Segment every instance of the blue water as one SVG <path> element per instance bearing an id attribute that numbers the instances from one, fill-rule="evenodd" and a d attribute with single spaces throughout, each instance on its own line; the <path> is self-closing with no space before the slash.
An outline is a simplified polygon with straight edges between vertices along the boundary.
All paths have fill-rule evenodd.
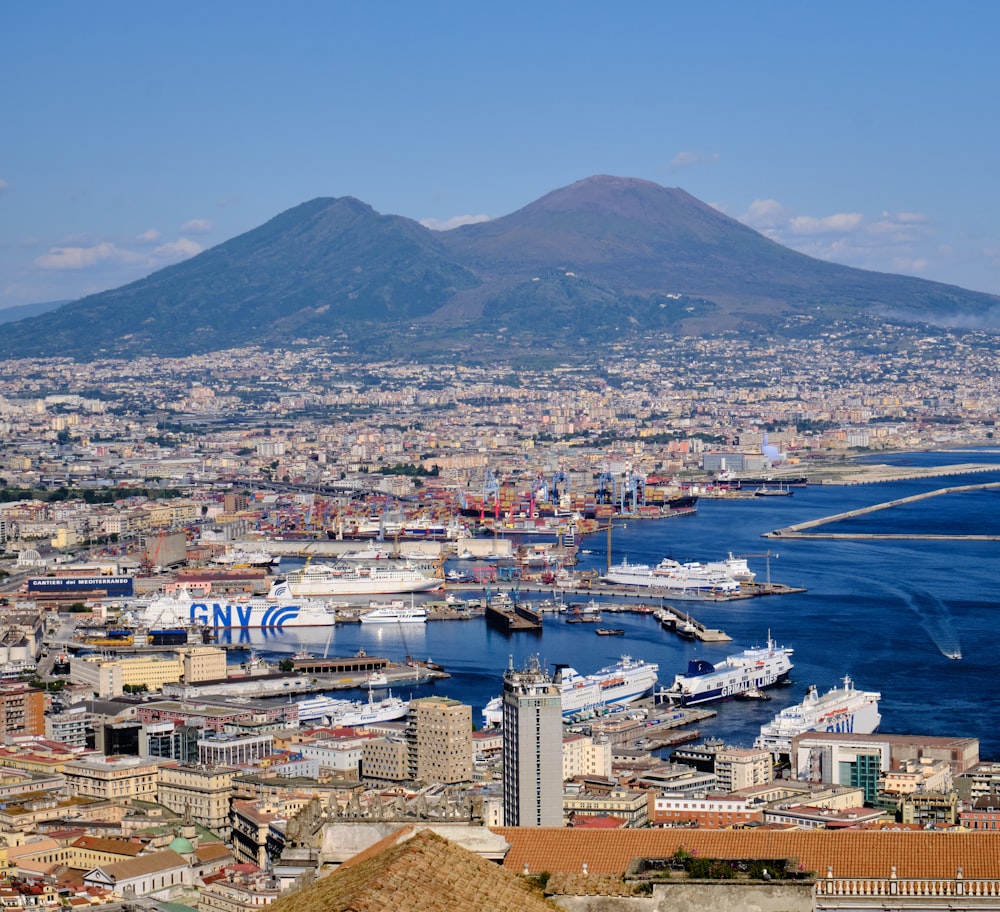
<path id="1" fill-rule="evenodd" d="M 1000 575 L 1000 542 L 885 541 L 881 542 L 764 539 L 762 533 L 795 523 L 943 487 L 1000 480 L 1000 449 L 953 453 L 908 454 L 894 460 L 923 466 L 973 462 L 997 465 L 996 473 L 857 486 L 811 486 L 786 497 L 725 501 L 701 500 L 695 516 L 655 521 L 631 521 L 613 531 L 612 561 L 656 562 L 668 555 L 679 560 L 720 560 L 730 551 L 748 558 L 759 578 L 805 588 L 807 592 L 726 603 L 674 602 L 705 625 L 724 629 L 734 640 L 725 645 L 686 643 L 662 629 L 650 616 L 607 613 L 605 621 L 626 631 L 625 637 L 598 637 L 590 624 L 570 625 L 548 614 L 542 633 L 504 635 L 479 620 L 427 623 L 425 630 L 389 630 L 360 625 L 340 625 L 333 632 L 299 629 L 266 636 L 254 631 L 250 640 L 264 654 L 277 659 L 303 647 L 314 654 L 349 655 L 360 649 L 392 659 L 434 659 L 453 676 L 448 680 L 405 690 L 402 695 L 443 694 L 472 704 L 477 724 L 485 701 L 499 693 L 502 673 L 510 660 L 519 665 L 535 654 L 545 663 L 566 662 L 587 674 L 627 654 L 660 664 L 659 682 L 666 687 L 694 656 L 715 660 L 765 640 L 769 629 L 778 642 L 795 648 L 791 686 L 770 690 L 770 702 L 719 704 L 717 717 L 698 725 L 701 735 L 723 737 L 728 744 L 749 746 L 763 724 L 783 707 L 800 701 L 809 683 L 825 692 L 849 674 L 859 689 L 881 691 L 882 732 L 978 737 L 983 759 L 1000 759 L 1000 736 L 994 724 L 1000 708 L 1000 680 L 993 639 Z M 1000 492 L 988 491 L 938 497 L 829 527 L 828 531 L 978 533 L 1000 535 Z M 582 558 L 578 569 L 606 567 L 606 535 L 602 532 L 581 542 L 592 554 Z M 960 650 L 961 661 L 945 657 Z"/>

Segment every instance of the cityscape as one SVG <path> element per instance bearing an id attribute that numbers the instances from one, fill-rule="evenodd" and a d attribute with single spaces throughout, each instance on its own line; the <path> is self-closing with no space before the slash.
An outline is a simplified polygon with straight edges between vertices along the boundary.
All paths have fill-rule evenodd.
<path id="1" fill-rule="evenodd" d="M 994 912 L 1000 904 L 1000 687 L 995 645 L 1000 533 L 1000 212 L 995 4 L 597 3 L 144 3 L 11 0 L 3 5 L 0 304 L 0 895 L 8 912 Z"/>
<path id="2" fill-rule="evenodd" d="M 633 596 L 653 592 L 661 602 L 652 619 L 672 635 L 710 642 L 729 636 L 690 619 L 693 604 L 783 591 L 735 558 L 715 565 L 622 566 L 601 576 L 576 564 L 618 522 L 673 523 L 705 502 L 799 491 L 806 485 L 877 484 L 921 472 L 859 457 L 904 452 L 990 448 L 996 428 L 995 343 L 990 335 L 884 325 L 779 346 L 731 337 L 659 340 L 649 350 L 545 371 L 392 363 L 357 365 L 328 349 L 218 352 L 210 358 L 80 364 L 57 360 L 14 362 L 2 381 L 3 656 L 5 831 L 20 834 L 7 862 L 26 874 L 58 857 L 83 876 L 81 889 L 100 900 L 170 895 L 204 908 L 240 909 L 275 899 L 349 853 L 341 829 L 418 822 L 456 827 L 690 831 L 856 829 L 993 830 L 1000 766 L 968 735 L 879 734 L 878 694 L 844 687 L 815 697 L 818 707 L 851 703 L 849 715 L 789 723 L 783 710 L 752 746 L 700 739 L 690 729 L 723 698 L 765 699 L 793 665 L 773 642 L 689 672 L 624 661 L 592 675 L 496 659 L 504 690 L 480 720 L 470 702 L 418 688 L 448 678 L 448 667 L 406 656 L 348 655 L 299 651 L 270 656 L 252 632 L 338 629 L 346 625 L 499 624 L 509 636 L 567 621 L 620 637 L 615 611 L 651 611 Z M 115 823 L 83 827 L 117 804 Z"/>

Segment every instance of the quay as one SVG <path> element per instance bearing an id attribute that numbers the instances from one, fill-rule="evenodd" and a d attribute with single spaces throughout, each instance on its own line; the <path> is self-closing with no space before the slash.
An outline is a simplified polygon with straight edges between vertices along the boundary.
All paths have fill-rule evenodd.
<path id="1" fill-rule="evenodd" d="M 943 495 L 982 490 L 1000 490 L 1000 482 L 994 482 L 942 488 L 832 515 L 800 523 L 762 534 L 765 538 L 808 539 L 872 540 L 939 540 L 994 541 L 1000 540 L 1000 535 L 987 535 L 965 534 L 956 535 L 937 533 L 850 533 L 816 532 L 812 531 L 825 525 L 924 500 Z"/>
<path id="2" fill-rule="evenodd" d="M 309 694 L 369 687 L 377 691 L 393 687 L 428 684 L 451 677 L 448 673 L 427 663 L 396 664 L 380 657 L 365 657 L 364 667 L 379 670 L 338 672 L 334 670 L 336 663 L 352 663 L 353 659 L 305 660 L 302 668 L 286 674 L 278 673 L 247 674 L 243 676 L 234 675 L 222 680 L 192 684 L 164 684 L 163 693 L 166 698 L 191 699 L 203 697 L 255 698 L 274 697 L 299 697 Z M 307 671 L 305 667 L 317 667 L 325 662 L 330 664 L 326 672 Z"/>
<path id="3" fill-rule="evenodd" d="M 720 629 L 709 628 L 672 606 L 665 606 L 656 612 L 662 626 L 684 638 L 697 639 L 703 642 L 729 642 L 733 639 Z"/>

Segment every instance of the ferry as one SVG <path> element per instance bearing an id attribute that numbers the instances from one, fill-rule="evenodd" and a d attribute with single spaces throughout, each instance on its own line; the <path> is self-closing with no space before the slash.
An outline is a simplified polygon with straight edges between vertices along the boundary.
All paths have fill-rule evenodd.
<path id="1" fill-rule="evenodd" d="M 427 618 L 427 613 L 425 607 L 412 605 L 406 606 L 402 600 L 393 600 L 392 602 L 379 604 L 375 602 L 370 603 L 370 611 L 360 616 L 361 624 L 424 624 Z"/>
<path id="2" fill-rule="evenodd" d="M 754 745 L 756 749 L 769 751 L 777 757 L 790 755 L 792 737 L 810 731 L 821 731 L 869 734 L 876 732 L 881 721 L 878 705 L 881 693 L 856 690 L 850 676 L 844 676 L 842 688 L 835 688 L 820 697 L 815 686 L 810 684 L 803 702 L 784 709 L 769 722 L 762 726 Z"/>
<path id="3" fill-rule="evenodd" d="M 298 710 L 299 723 L 319 723 L 336 727 L 355 727 L 400 719 L 407 715 L 409 708 L 409 702 L 392 696 L 391 692 L 383 699 L 376 701 L 370 689 L 368 699 L 364 702 L 339 699 L 323 696 L 313 697 L 298 701 Z"/>
<path id="4" fill-rule="evenodd" d="M 443 580 L 434 576 L 428 576 L 422 569 L 411 562 L 382 559 L 340 561 L 334 564 L 312 563 L 285 575 L 285 580 L 294 596 L 340 596 L 408 593 L 434 590 L 442 586 Z"/>
<path id="5" fill-rule="evenodd" d="M 554 680 L 561 692 L 563 721 L 571 722 L 587 713 L 595 713 L 608 708 L 627 705 L 651 693 L 657 682 L 658 665 L 622 655 L 620 661 L 589 675 L 582 675 L 569 665 L 557 665 Z M 502 697 L 496 697 L 488 703 L 483 712 L 484 725 L 501 725 L 503 709 Z"/>
<path id="6" fill-rule="evenodd" d="M 270 629 L 306 626 L 333 626 L 335 622 L 335 607 L 320 600 L 296 598 L 283 581 L 275 581 L 266 596 L 248 596 L 215 600 L 211 596 L 197 597 L 183 589 L 175 595 L 164 595 L 132 607 L 128 613 L 135 623 L 155 629 L 182 627 L 249 629 L 256 628 Z"/>
<path id="7" fill-rule="evenodd" d="M 632 564 L 625 560 L 611 567 L 603 578 L 604 582 L 616 585 L 631 586 L 661 590 L 675 598 L 704 598 L 737 596 L 740 592 L 740 582 L 723 570 L 711 569 L 704 564 L 696 562 L 681 563 L 665 557 L 655 568 L 647 564 Z"/>
<path id="8" fill-rule="evenodd" d="M 765 646 L 748 648 L 714 665 L 706 660 L 696 659 L 690 661 L 686 673 L 676 675 L 673 684 L 665 693 L 666 697 L 685 706 L 724 701 L 754 691 L 761 691 L 787 681 L 793 665 L 790 659 L 793 649 L 777 645 L 769 633 Z"/>

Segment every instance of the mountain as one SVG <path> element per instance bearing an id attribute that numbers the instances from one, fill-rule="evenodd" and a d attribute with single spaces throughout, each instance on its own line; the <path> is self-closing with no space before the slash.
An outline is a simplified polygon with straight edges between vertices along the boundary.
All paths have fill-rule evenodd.
<path id="1" fill-rule="evenodd" d="M 59 308 L 69 302 L 65 300 L 58 301 L 18 305 L 0 309 L 0 324 L 15 322 L 46 313 Z"/>
<path id="2" fill-rule="evenodd" d="M 815 333 L 820 326 L 867 315 L 901 320 L 1000 327 L 1000 297 L 909 277 L 870 272 L 821 261 L 787 249 L 680 190 L 637 179 L 595 176 L 553 192 L 505 217 L 438 233 L 407 218 L 380 214 L 354 198 L 316 199 L 286 211 L 257 228 L 137 282 L 65 305 L 56 312 L 7 324 L 0 356 L 66 355 L 84 359 L 106 356 L 179 356 L 248 345 L 277 346 L 323 337 L 335 348 L 368 357 L 451 357 L 459 351 L 486 357 L 515 350 L 564 355 L 587 347 L 663 332 L 692 335 L 723 330 L 780 335 Z"/>

